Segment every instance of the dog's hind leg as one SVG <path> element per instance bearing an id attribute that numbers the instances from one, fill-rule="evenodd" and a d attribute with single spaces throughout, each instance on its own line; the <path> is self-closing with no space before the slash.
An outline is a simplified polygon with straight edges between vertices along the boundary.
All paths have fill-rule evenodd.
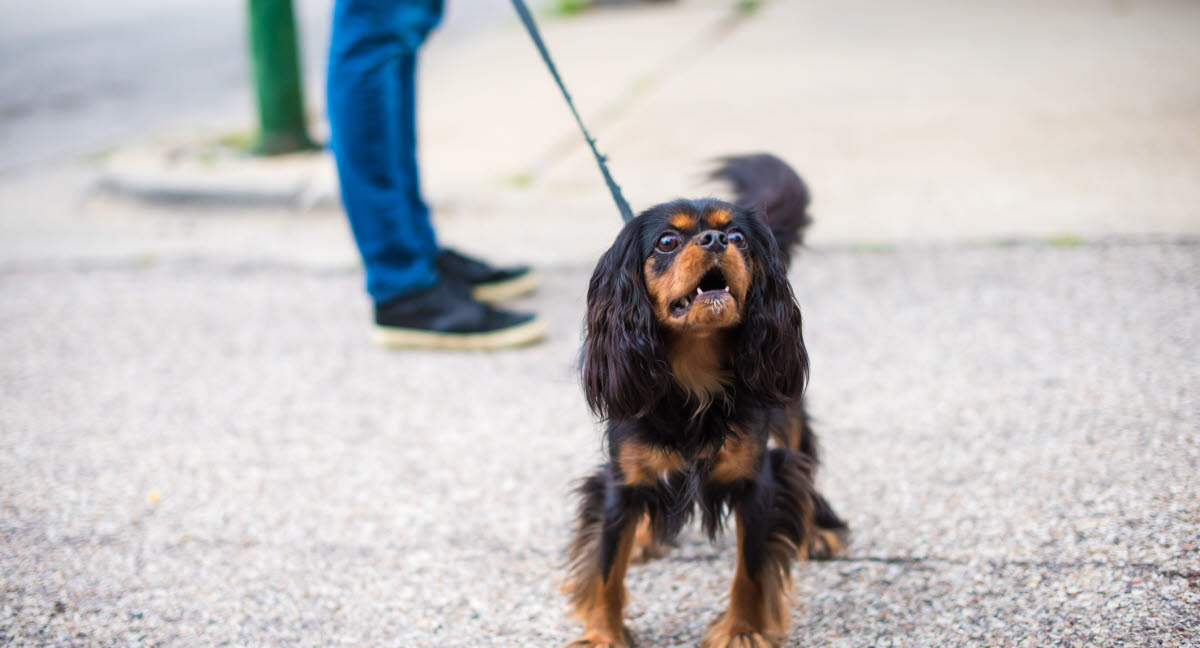
<path id="1" fill-rule="evenodd" d="M 570 572 L 564 590 L 568 595 L 575 615 L 585 624 L 583 637 L 567 645 L 572 648 L 628 648 L 634 641 L 623 620 L 623 611 L 627 596 L 624 581 L 633 550 L 639 511 L 630 511 L 623 490 L 606 467 L 585 481 L 579 490 L 581 498 L 577 520 L 578 526 L 569 551 Z"/>
<path id="2" fill-rule="evenodd" d="M 709 627 L 700 648 L 774 648 L 778 646 L 790 619 L 791 564 L 802 553 L 812 532 L 813 504 L 811 481 L 811 465 L 797 452 L 777 447 L 768 454 L 760 471 L 745 486 L 734 506 L 737 523 L 737 566 L 729 597 L 728 607 Z"/>
<path id="3" fill-rule="evenodd" d="M 817 440 L 812 428 L 810 418 L 807 413 L 805 398 L 788 407 L 770 410 L 767 415 L 768 432 L 778 447 L 784 447 L 801 452 L 815 465 L 819 462 Z"/>
<path id="4" fill-rule="evenodd" d="M 656 538 L 653 521 L 649 513 L 643 513 L 638 521 L 635 532 L 634 546 L 632 551 L 631 560 L 632 564 L 641 564 L 667 555 L 674 546 Z"/>
<path id="5" fill-rule="evenodd" d="M 824 496 L 813 489 L 812 494 L 813 524 L 815 528 L 806 546 L 801 548 L 801 557 L 816 560 L 830 559 L 843 551 L 849 539 L 849 527 L 835 512 Z M 816 436 L 812 429 L 809 417 L 805 409 L 805 404 L 802 400 L 791 408 L 774 410 L 769 415 L 769 432 L 778 446 L 785 447 L 800 453 L 815 469 L 819 461 L 819 450 Z"/>
<path id="6" fill-rule="evenodd" d="M 814 490 L 812 493 L 813 503 L 814 530 L 810 537 L 807 549 L 807 558 L 814 560 L 827 560 L 833 558 L 844 551 L 850 534 L 848 525 L 838 517 L 824 496 Z"/>

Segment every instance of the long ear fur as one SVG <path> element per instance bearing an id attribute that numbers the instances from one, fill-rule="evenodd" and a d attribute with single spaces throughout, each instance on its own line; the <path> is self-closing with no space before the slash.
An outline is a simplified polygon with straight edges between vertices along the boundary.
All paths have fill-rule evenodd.
<path id="1" fill-rule="evenodd" d="M 644 283 L 642 265 L 644 261 L 640 256 L 640 228 L 636 220 L 624 227 L 611 247 L 599 260 L 590 282 L 587 297 L 586 334 L 582 372 L 583 387 L 589 407 L 602 418 L 626 420 L 648 414 L 669 386 L 669 371 L 662 348 L 663 344 Z"/>
<path id="2" fill-rule="evenodd" d="M 771 232 L 760 217 L 748 219 L 746 230 L 755 272 L 747 298 L 746 317 L 741 327 L 733 362 L 736 379 L 742 383 L 743 396 L 762 406 L 777 407 L 788 405 L 801 397 L 808 378 L 808 359 L 803 340 L 801 314 L 786 274 L 786 262 L 777 245 Z"/>

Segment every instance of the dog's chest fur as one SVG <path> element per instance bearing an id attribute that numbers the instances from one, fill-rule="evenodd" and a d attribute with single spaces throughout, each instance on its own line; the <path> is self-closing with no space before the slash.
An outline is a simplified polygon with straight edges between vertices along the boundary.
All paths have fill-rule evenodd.
<path id="1" fill-rule="evenodd" d="M 728 344 L 724 333 L 715 333 L 703 336 L 682 333 L 672 335 L 668 340 L 668 354 L 675 383 L 689 398 L 689 404 L 694 405 L 697 413 L 701 413 L 717 398 L 726 393 L 731 381 L 727 366 Z"/>

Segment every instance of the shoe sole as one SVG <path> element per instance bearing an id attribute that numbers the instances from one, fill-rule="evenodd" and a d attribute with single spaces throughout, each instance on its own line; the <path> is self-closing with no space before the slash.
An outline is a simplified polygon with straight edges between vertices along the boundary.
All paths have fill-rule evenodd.
<path id="1" fill-rule="evenodd" d="M 531 271 L 512 279 L 477 285 L 473 289 L 473 295 L 476 300 L 491 303 L 512 299 L 526 295 L 534 291 L 541 281 L 535 272 Z"/>
<path id="2" fill-rule="evenodd" d="M 517 326 L 486 333 L 441 333 L 425 330 L 394 327 L 375 326 L 371 336 L 374 343 L 385 348 L 409 348 L 435 350 L 468 351 L 487 351 L 518 347 L 531 344 L 544 338 L 546 333 L 546 325 L 539 317 Z"/>

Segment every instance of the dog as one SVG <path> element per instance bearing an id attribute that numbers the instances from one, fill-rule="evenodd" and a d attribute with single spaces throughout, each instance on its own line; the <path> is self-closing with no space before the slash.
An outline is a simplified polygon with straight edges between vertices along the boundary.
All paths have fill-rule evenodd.
<path id="1" fill-rule="evenodd" d="M 769 154 L 724 158 L 711 177 L 733 185 L 735 201 L 681 199 L 654 206 L 627 223 L 597 265 L 589 283 L 581 375 L 587 404 L 606 424 L 607 463 L 580 484 L 577 527 L 568 552 L 568 577 L 564 586 L 574 613 L 586 626 L 581 638 L 567 645 L 573 648 L 625 648 L 634 641 L 623 619 L 626 571 L 630 563 L 662 555 L 697 509 L 710 540 L 722 530 L 731 512 L 736 521 L 737 563 L 727 609 L 709 625 L 701 648 L 762 648 L 778 646 L 790 619 L 791 564 L 797 559 L 830 557 L 843 548 L 849 529 L 813 485 L 819 454 L 802 395 L 808 378 L 808 359 L 802 335 L 801 314 L 785 272 L 809 222 L 809 193 L 803 181 L 786 163 Z"/>

